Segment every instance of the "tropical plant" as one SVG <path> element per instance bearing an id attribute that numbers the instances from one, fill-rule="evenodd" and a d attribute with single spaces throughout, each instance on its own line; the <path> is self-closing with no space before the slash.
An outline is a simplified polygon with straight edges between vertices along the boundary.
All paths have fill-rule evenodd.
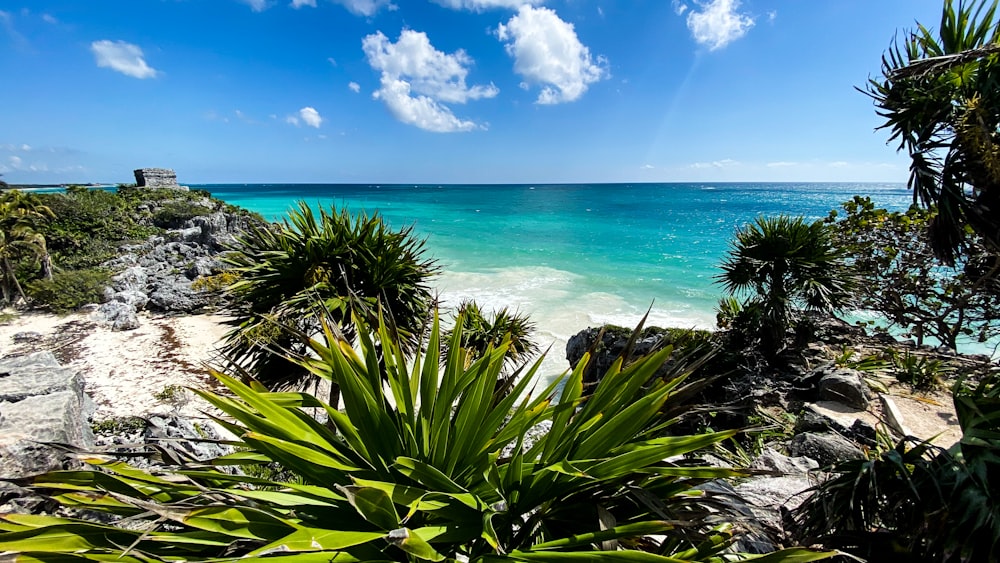
<path id="1" fill-rule="evenodd" d="M 64 517 L 0 515 L 0 552 L 24 561 L 282 561 L 297 562 L 344 561 L 594 562 L 605 561 L 664 563 L 728 560 L 736 529 L 720 522 L 719 504 L 698 483 L 740 473 L 679 460 L 734 435 L 735 430 L 688 436 L 667 436 L 671 420 L 664 413 L 684 387 L 691 365 L 664 379 L 652 375 L 672 351 L 664 349 L 624 369 L 619 361 L 590 396 L 583 396 L 583 362 L 566 378 L 539 392 L 528 392 L 540 362 L 531 365 L 512 393 L 494 402 L 493 388 L 505 360 L 509 339 L 470 363 L 457 331 L 443 357 L 437 318 L 429 334 L 426 353 L 407 361 L 402 339 L 385 323 L 370 335 L 363 318 L 355 317 L 361 352 L 356 352 L 331 317 L 322 323 L 325 339 L 311 341 L 311 354 L 296 358 L 315 374 L 341 383 L 345 410 L 341 412 L 305 393 L 270 393 L 257 383 L 215 374 L 234 396 L 197 392 L 226 415 L 218 420 L 248 449 L 205 463 L 186 463 L 175 471 L 150 473 L 107 458 L 87 457 L 92 469 L 51 472 L 28 480 L 35 490 L 48 492 L 66 507 L 126 517 L 112 524 Z M 287 482 L 224 472 L 215 467 L 234 464 L 276 465 L 297 475 Z M 759 563 L 804 562 L 826 558 L 832 554 L 795 547 L 758 558 Z M 319 408 L 332 419 L 336 432 L 307 415 L 305 408 Z M 528 432 L 544 423 L 550 428 L 531 443 Z"/>
<path id="2" fill-rule="evenodd" d="M 882 437 L 883 446 L 871 459 L 847 461 L 834 465 L 831 478 L 814 487 L 812 495 L 795 511 L 796 535 L 802 541 L 844 550 L 872 561 L 888 559 L 924 562 L 996 562 L 1000 553 L 1000 497 L 996 486 L 1000 475 L 1000 374 L 995 370 L 973 388 L 955 385 L 954 400 L 963 436 L 960 442 L 948 450 L 908 436 L 893 446 Z"/>
<path id="3" fill-rule="evenodd" d="M 505 338 L 510 338 L 510 344 L 507 349 L 506 361 L 510 364 L 522 363 L 539 352 L 539 347 L 533 336 L 535 325 L 527 314 L 511 311 L 506 307 L 485 315 L 478 304 L 473 300 L 464 300 L 459 305 L 455 313 L 455 324 L 446 334 L 446 339 L 450 340 L 450 336 L 456 331 L 461 331 L 461 345 L 470 351 L 470 359 L 481 357 L 492 347 L 498 347 Z"/>
<path id="4" fill-rule="evenodd" d="M 882 58 L 882 76 L 870 79 L 864 91 L 874 100 L 878 113 L 885 121 L 881 127 L 890 130 L 889 143 L 898 142 L 898 150 L 905 150 L 911 158 L 909 186 L 913 191 L 915 201 L 938 210 L 930 225 L 931 240 L 938 255 L 949 261 L 959 254 L 970 231 L 976 232 L 995 248 L 1000 247 L 1000 92 L 1000 26 L 996 20 L 997 1 L 969 0 L 945 0 L 938 35 L 922 25 L 901 36 Z"/>
<path id="5" fill-rule="evenodd" d="M 936 260 L 927 229 L 936 216 L 935 211 L 912 207 L 904 212 L 892 212 L 876 208 L 869 198 L 857 196 L 843 205 L 843 215 L 834 210 L 826 220 L 833 228 L 833 236 L 862 282 L 856 288 L 856 308 L 880 313 L 886 323 L 879 330 L 901 328 L 921 346 L 928 337 L 955 350 L 961 337 L 986 342 L 1000 335 L 1000 276 L 1000 254 L 990 248 L 981 236 L 974 233 L 967 237 L 964 251 L 949 266 Z"/>
<path id="6" fill-rule="evenodd" d="M 53 216 L 49 208 L 39 203 L 36 197 L 18 190 L 10 190 L 0 193 L 0 286 L 5 304 L 10 305 L 21 299 L 26 299 L 25 293 L 16 275 L 14 262 L 25 256 L 30 256 L 39 261 L 43 277 L 51 278 L 52 272 L 51 258 L 48 252 L 45 238 L 38 230 L 40 224 Z"/>
<path id="7" fill-rule="evenodd" d="M 235 251 L 224 258 L 239 280 L 228 288 L 235 328 L 227 334 L 223 352 L 270 388 L 287 386 L 301 381 L 309 373 L 282 357 L 280 350 L 301 351 L 302 342 L 283 326 L 308 335 L 320 329 L 315 314 L 317 299 L 333 315 L 350 340 L 354 334 L 352 319 L 359 316 L 373 326 L 378 321 L 376 312 L 380 306 L 403 339 L 402 347 L 410 353 L 415 350 L 433 302 L 427 280 L 438 271 L 434 261 L 423 257 L 424 242 L 413 235 L 411 226 L 397 231 L 391 229 L 378 214 L 351 216 L 347 210 L 321 209 L 318 218 L 306 202 L 300 201 L 280 225 L 253 225 L 240 239 Z"/>
<path id="8" fill-rule="evenodd" d="M 77 309 L 83 305 L 97 303 L 101 301 L 104 289 L 108 286 L 111 276 L 108 271 L 99 269 L 57 271 L 50 280 L 42 278 L 28 282 L 25 287 L 34 305 L 48 309 L 58 314 L 63 314 Z"/>
<path id="9" fill-rule="evenodd" d="M 731 296 L 746 296 L 741 308 L 735 308 L 733 303 L 722 303 L 720 313 L 734 325 L 735 330 L 748 334 L 758 341 L 765 357 L 773 358 L 780 350 L 797 308 L 831 313 L 844 306 L 848 301 L 852 277 L 844 262 L 842 253 L 833 245 L 828 228 L 820 221 L 809 224 L 801 217 L 761 217 L 737 231 L 717 279 Z"/>

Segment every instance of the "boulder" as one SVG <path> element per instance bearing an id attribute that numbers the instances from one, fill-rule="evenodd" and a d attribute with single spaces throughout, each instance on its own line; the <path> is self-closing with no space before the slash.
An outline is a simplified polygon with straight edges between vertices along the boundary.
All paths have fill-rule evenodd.
<path id="1" fill-rule="evenodd" d="M 781 473 L 788 475 L 797 474 L 805 474 L 814 469 L 818 469 L 819 465 L 817 461 L 808 457 L 790 457 L 782 454 L 771 448 L 766 448 L 757 459 L 752 462 L 750 466 L 753 469 L 758 469 Z"/>
<path id="2" fill-rule="evenodd" d="M 802 456 L 814 459 L 824 468 L 837 462 L 853 459 L 860 459 L 864 457 L 861 449 L 855 444 L 838 434 L 830 433 L 807 432 L 795 436 L 790 442 L 789 449 L 793 456 Z"/>
<path id="3" fill-rule="evenodd" d="M 167 279 L 150 294 L 150 306 L 162 312 L 178 312 L 189 313 L 194 312 L 208 305 L 207 295 L 192 289 L 190 281 L 184 276 L 179 279 Z"/>
<path id="4" fill-rule="evenodd" d="M 99 306 L 97 310 L 90 317 L 97 322 L 109 325 L 113 331 L 133 330 L 140 326 L 136 310 L 133 305 L 121 301 L 113 300 Z"/>
<path id="5" fill-rule="evenodd" d="M 143 267 L 136 265 L 127 268 L 121 272 L 112 277 L 112 287 L 117 291 L 145 291 L 148 280 L 148 273 Z"/>
<path id="6" fill-rule="evenodd" d="M 869 405 L 869 388 L 857 371 L 845 369 L 834 369 L 823 374 L 819 381 L 818 386 L 819 395 L 822 400 L 836 401 L 860 410 L 866 410 Z"/>
<path id="7" fill-rule="evenodd" d="M 112 296 L 112 301 L 123 303 L 132 307 L 133 311 L 140 311 L 144 309 L 150 298 L 144 292 L 129 290 L 116 293 Z"/>
<path id="8" fill-rule="evenodd" d="M 78 447 L 93 447 L 94 441 L 87 419 L 92 411 L 92 404 L 84 392 L 82 380 L 75 371 L 61 367 L 50 352 L 38 352 L 30 355 L 0 360 L 0 478 L 20 478 L 64 467 L 72 462 L 62 449 L 47 444 L 52 443 L 67 444 Z"/>

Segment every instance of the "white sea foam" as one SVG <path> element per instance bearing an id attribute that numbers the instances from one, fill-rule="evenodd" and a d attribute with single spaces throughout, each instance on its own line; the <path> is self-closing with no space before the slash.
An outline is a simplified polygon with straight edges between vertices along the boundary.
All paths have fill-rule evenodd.
<path id="1" fill-rule="evenodd" d="M 549 350 L 540 370 L 541 382 L 548 382 L 569 368 L 565 355 L 566 344 L 571 336 L 586 328 L 608 324 L 631 327 L 636 325 L 646 312 L 650 303 L 635 303 L 620 295 L 598 291 L 588 291 L 583 277 L 571 272 L 541 266 L 501 268 L 477 272 L 445 271 L 437 279 L 434 285 L 445 309 L 456 307 L 462 300 L 473 299 L 486 311 L 494 311 L 504 307 L 529 314 L 537 326 L 536 334 L 541 347 Z M 646 326 L 655 326 L 710 329 L 714 327 L 714 318 L 694 310 L 685 303 L 655 303 L 649 314 Z"/>

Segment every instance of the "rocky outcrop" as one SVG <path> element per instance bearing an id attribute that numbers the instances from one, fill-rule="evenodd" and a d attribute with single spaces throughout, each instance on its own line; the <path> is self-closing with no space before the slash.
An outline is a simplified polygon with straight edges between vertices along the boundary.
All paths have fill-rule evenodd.
<path id="1" fill-rule="evenodd" d="M 124 246 L 120 256 L 106 262 L 101 266 L 118 272 L 105 292 L 104 301 L 93 314 L 94 320 L 107 324 L 114 330 L 129 330 L 139 327 L 137 313 L 145 309 L 162 313 L 193 313 L 202 311 L 212 304 L 213 296 L 192 288 L 192 282 L 200 277 L 214 274 L 224 270 L 220 255 L 235 244 L 237 236 L 249 228 L 252 220 L 249 215 L 220 210 L 185 220 L 180 228 L 167 231 L 165 235 L 152 237 L 141 244 Z"/>
<path id="2" fill-rule="evenodd" d="M 157 168 L 144 168 L 134 170 L 137 187 L 143 187 L 151 189 L 163 189 L 188 190 L 187 186 L 182 186 L 178 185 L 175 172 L 171 169 Z"/>
<path id="3" fill-rule="evenodd" d="M 40 352 L 32 354 L 0 360 L 0 477 L 9 478 L 22 477 L 65 467 L 70 462 L 63 450 L 48 444 L 53 443 L 82 447 L 94 446 L 93 437 L 87 420 L 93 407 L 83 388 L 83 381 L 75 371 L 62 367 L 50 352 Z"/>

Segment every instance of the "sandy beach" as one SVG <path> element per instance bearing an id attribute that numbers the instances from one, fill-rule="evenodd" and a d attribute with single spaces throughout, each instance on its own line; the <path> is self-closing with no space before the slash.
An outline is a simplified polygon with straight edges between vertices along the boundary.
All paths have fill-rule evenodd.
<path id="1" fill-rule="evenodd" d="M 214 383 L 205 366 L 212 361 L 221 338 L 229 329 L 225 316 L 212 314 L 200 315 L 166 316 L 140 313 L 141 326 L 136 330 L 116 332 L 91 320 L 88 313 L 80 312 L 63 316 L 41 313 L 22 313 L 15 319 L 0 326 L 0 356 L 10 356 L 45 350 L 52 351 L 62 364 L 78 371 L 83 377 L 87 391 L 96 404 L 95 421 L 122 416 L 177 412 L 186 415 L 197 415 L 207 405 L 183 387 L 208 388 Z"/>

